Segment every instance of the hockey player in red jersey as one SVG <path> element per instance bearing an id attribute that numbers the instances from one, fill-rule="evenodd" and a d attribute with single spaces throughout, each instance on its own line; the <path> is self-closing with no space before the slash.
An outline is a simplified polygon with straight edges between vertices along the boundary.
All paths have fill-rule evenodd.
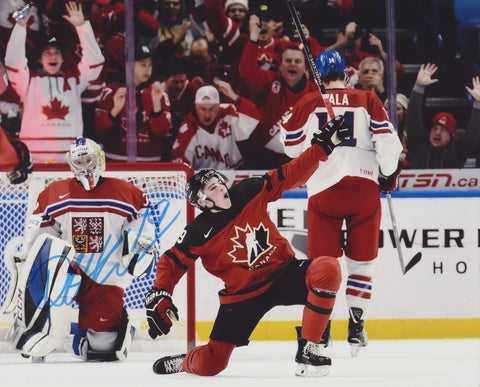
<path id="1" fill-rule="evenodd" d="M 62 348 L 69 335 L 73 300 L 78 301 L 78 330 L 73 341 L 73 351 L 87 361 L 102 361 L 125 360 L 133 335 L 133 330 L 123 303 L 124 290 L 135 276 L 144 276 L 154 267 L 153 250 L 155 235 L 154 225 L 148 219 L 149 204 L 144 193 L 132 184 L 120 179 L 102 176 L 105 166 L 105 156 L 99 145 L 87 138 L 78 138 L 72 145 L 66 156 L 75 177 L 52 182 L 39 194 L 35 208 L 27 222 L 22 250 L 13 268 L 19 267 L 14 302 L 5 301 L 15 307 L 15 321 L 8 335 L 9 340 L 24 357 L 42 358 L 55 349 Z"/>
<path id="2" fill-rule="evenodd" d="M 300 334 L 298 351 L 295 360 L 297 364 L 297 375 L 322 376 L 327 374 L 331 360 L 320 354 L 319 342 L 330 315 L 341 280 L 338 260 L 330 256 L 319 256 L 311 260 L 297 260 L 287 239 L 283 238 L 267 213 L 267 204 L 280 198 L 283 192 L 299 186 L 309 178 L 320 162 L 325 162 L 332 149 L 341 142 L 342 133 L 347 132 L 342 116 L 337 118 L 318 131 L 312 141 L 314 145 L 296 159 L 260 177 L 247 178 L 228 189 L 225 177 L 213 169 L 202 169 L 189 180 L 186 191 L 188 200 L 203 211 L 193 222 L 187 225 L 174 246 L 163 254 L 159 260 L 154 287 L 145 296 L 150 337 L 154 338 L 169 333 L 173 318 L 178 318 L 177 309 L 173 304 L 171 295 L 178 281 L 199 257 L 208 272 L 224 281 L 226 287 L 219 292 L 220 306 L 209 341 L 206 345 L 196 347 L 188 353 L 159 359 L 153 366 L 154 372 L 164 374 L 184 371 L 198 375 L 213 376 L 225 369 L 234 348 L 248 344 L 251 333 L 267 311 L 278 305 L 305 305 L 302 326 L 296 328 Z"/>
<path id="3" fill-rule="evenodd" d="M 346 290 L 349 315 L 348 341 L 351 345 L 353 357 L 357 355 L 360 347 L 367 345 L 367 337 L 363 326 L 371 296 L 374 261 L 378 253 L 379 234 L 381 214 L 380 192 L 388 193 L 395 189 L 397 177 L 400 171 L 399 162 L 402 147 L 396 132 L 380 100 L 374 92 L 345 87 L 345 61 L 337 50 L 322 53 L 317 57 L 316 64 L 328 94 L 335 114 L 342 114 L 351 129 L 351 139 L 334 150 L 328 160 L 320 164 L 307 183 L 308 201 L 307 217 L 308 227 L 308 257 L 326 256 L 341 257 L 345 252 L 348 275 Z M 312 136 L 329 118 L 320 92 L 306 94 L 283 119 L 285 153 L 294 158 L 309 147 Z M 347 231 L 344 252 L 340 243 L 344 219 Z"/>

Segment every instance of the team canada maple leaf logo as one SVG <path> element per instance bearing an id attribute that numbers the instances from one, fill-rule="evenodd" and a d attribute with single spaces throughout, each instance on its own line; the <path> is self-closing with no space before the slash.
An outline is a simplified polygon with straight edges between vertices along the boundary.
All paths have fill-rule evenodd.
<path id="1" fill-rule="evenodd" d="M 254 228 L 247 224 L 245 228 L 243 229 L 239 227 L 235 226 L 236 236 L 231 239 L 233 243 L 233 249 L 228 254 L 233 258 L 233 262 L 247 262 L 251 266 L 254 264 L 272 248 L 272 245 L 268 243 L 269 237 L 269 231 L 261 222 L 258 227 Z"/>
<path id="2" fill-rule="evenodd" d="M 219 133 L 221 137 L 225 138 L 230 136 L 232 132 L 230 124 L 228 122 L 222 121 L 220 124 L 219 129 Z"/>
<path id="3" fill-rule="evenodd" d="M 46 115 L 48 120 L 53 119 L 60 119 L 64 120 L 66 115 L 69 113 L 69 107 L 62 104 L 62 101 L 61 101 L 56 98 L 54 98 L 54 99 L 50 101 L 50 105 L 42 106 L 42 112 Z"/>

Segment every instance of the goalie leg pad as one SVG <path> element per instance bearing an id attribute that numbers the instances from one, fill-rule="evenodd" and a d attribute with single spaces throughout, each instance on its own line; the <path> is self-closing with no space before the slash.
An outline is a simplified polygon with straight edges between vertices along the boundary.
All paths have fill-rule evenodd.
<path id="1" fill-rule="evenodd" d="M 79 287 L 80 277 L 69 268 L 74 256 L 74 247 L 60 239 L 43 233 L 37 238 L 29 252 L 26 260 L 22 265 L 18 281 L 17 304 L 15 312 L 14 332 L 11 336 L 12 344 L 25 356 L 41 357 L 62 346 L 70 331 L 71 305 Z"/>

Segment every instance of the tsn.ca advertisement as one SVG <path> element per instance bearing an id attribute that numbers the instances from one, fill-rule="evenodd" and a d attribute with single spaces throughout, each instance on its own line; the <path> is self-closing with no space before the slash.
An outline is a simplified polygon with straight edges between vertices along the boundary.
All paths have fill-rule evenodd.
<path id="1" fill-rule="evenodd" d="M 467 319 L 480 317 L 480 206 L 479 169 L 473 170 L 415 170 L 403 172 L 400 180 L 401 190 L 409 194 L 418 191 L 419 195 L 411 197 L 398 192 L 393 195 L 392 203 L 396 220 L 404 263 L 408 264 L 416 254 L 421 253 L 421 259 L 404 275 L 401 268 L 392 227 L 392 222 L 386 198 L 382 197 L 382 214 L 379 253 L 376 263 L 369 319 L 431 319 L 454 318 Z M 298 258 L 306 258 L 307 233 L 306 194 L 297 191 L 298 195 L 288 195 L 269 205 L 269 213 L 281 232 L 291 243 Z M 301 307 L 296 307 L 276 308 L 267 314 L 266 320 L 300 320 Z M 332 316 L 334 320 L 348 318 L 345 300 L 345 280 L 343 280 Z M 197 287 L 203 293 L 208 291 L 213 298 L 222 285 L 208 276 L 204 277 L 199 273 Z M 216 311 L 216 305 L 208 310 L 209 298 L 199 294 L 203 307 L 197 310 L 198 320 L 210 320 Z M 224 171 L 231 182 L 249 177 L 249 171 Z M 454 191 L 442 196 L 436 192 L 431 196 L 425 191 Z M 344 279 L 347 273 L 343 257 L 340 261 Z M 470 191 L 471 197 L 459 191 Z M 263 175 L 257 171 L 250 175 Z"/>
<path id="2" fill-rule="evenodd" d="M 398 187 L 398 191 L 465 191 L 480 190 L 480 176 L 479 169 L 442 169 L 420 170 L 403 170 L 399 176 Z M 249 176 L 262 176 L 267 171 L 222 171 L 229 179 L 232 184 Z M 296 191 L 306 191 L 306 187 L 299 187 Z"/>

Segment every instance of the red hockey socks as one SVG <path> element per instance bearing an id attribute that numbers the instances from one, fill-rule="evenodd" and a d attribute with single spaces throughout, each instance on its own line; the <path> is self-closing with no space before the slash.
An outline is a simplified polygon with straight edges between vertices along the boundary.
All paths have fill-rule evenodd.
<path id="1" fill-rule="evenodd" d="M 325 256 L 323 257 L 315 258 L 307 271 L 306 284 L 309 291 L 307 298 L 307 302 L 304 309 L 302 324 L 302 337 L 312 342 L 319 343 L 326 326 L 330 318 L 335 301 L 337 292 L 341 283 L 341 269 L 337 258 Z"/>

